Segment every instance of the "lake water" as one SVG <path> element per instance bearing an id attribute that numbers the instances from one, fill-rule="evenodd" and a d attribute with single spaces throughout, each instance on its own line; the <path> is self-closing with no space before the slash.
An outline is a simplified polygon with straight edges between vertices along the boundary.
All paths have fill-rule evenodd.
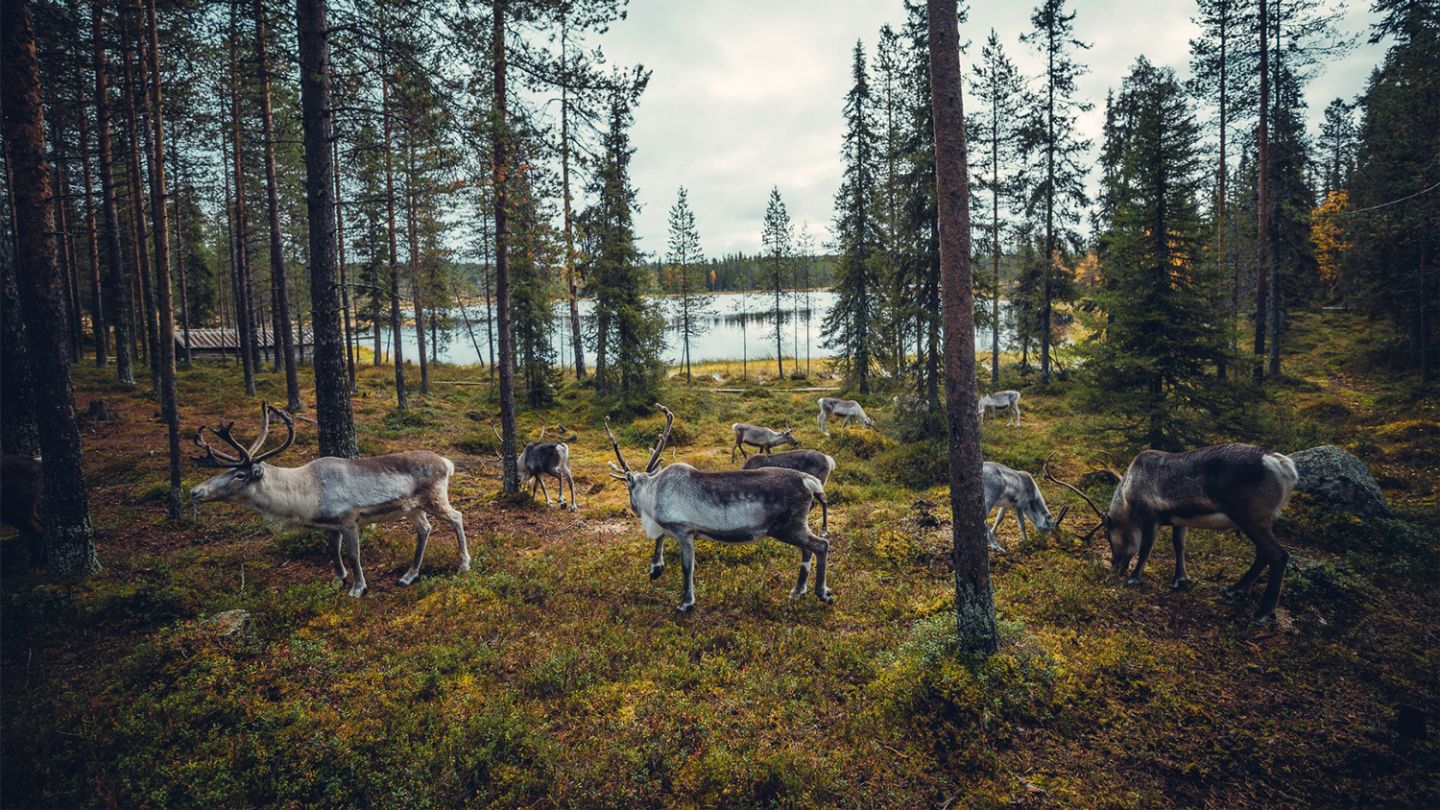
<path id="1" fill-rule="evenodd" d="M 762 361 L 775 358 L 773 296 L 757 293 L 718 293 L 709 295 L 712 313 L 696 321 L 703 333 L 691 337 L 691 362 L 750 359 Z M 821 328 L 837 296 L 829 290 L 785 295 L 782 301 L 782 353 L 787 357 L 824 359 L 835 354 L 822 346 Z M 486 330 L 487 307 L 482 303 L 465 308 L 471 326 L 468 331 L 459 309 L 448 310 L 455 323 L 450 340 L 441 342 L 440 361 L 453 364 L 475 364 L 490 356 Z M 660 303 L 667 315 L 666 344 L 661 357 L 669 365 L 681 364 L 683 351 L 678 322 L 673 313 L 674 298 L 661 298 Z M 562 300 L 555 307 L 556 326 L 553 339 L 558 364 L 573 367 L 567 303 Z M 403 335 L 406 359 L 414 360 L 418 348 L 413 328 Z M 592 300 L 579 301 L 582 329 L 588 325 L 594 305 Z M 989 352 L 990 332 L 976 329 L 976 350 Z M 1002 327 L 1001 350 L 1011 347 L 1011 335 Z M 587 367 L 593 365 L 593 354 L 586 350 Z M 372 337 L 361 344 L 368 347 L 373 345 Z"/>

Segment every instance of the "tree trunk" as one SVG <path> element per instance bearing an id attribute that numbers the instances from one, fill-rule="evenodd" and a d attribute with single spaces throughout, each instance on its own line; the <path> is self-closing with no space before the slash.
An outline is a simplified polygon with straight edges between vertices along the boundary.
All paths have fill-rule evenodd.
<path id="1" fill-rule="evenodd" d="M 93 42 L 93 64 L 95 76 L 96 127 L 97 131 L 96 146 L 101 189 L 101 207 L 103 223 L 103 250 L 107 267 L 108 298 L 115 331 L 115 356 L 117 379 L 122 385 L 135 385 L 131 349 L 133 340 L 128 316 L 131 306 L 128 281 L 125 277 L 120 240 L 120 228 L 116 199 L 110 117 L 107 61 L 103 43 L 102 21 L 103 7 L 101 0 L 91 0 L 91 31 Z"/>
<path id="2" fill-rule="evenodd" d="M 155 0 L 150 0 L 142 10 L 142 0 L 135 0 L 136 14 L 146 16 L 149 41 L 148 60 L 153 150 L 150 154 L 151 182 L 152 234 L 155 247 L 159 370 L 161 409 L 167 430 L 170 486 L 168 505 L 169 518 L 174 519 L 181 516 L 181 481 L 182 477 L 175 356 L 173 301 L 170 267 L 167 180 L 165 165 L 164 122 L 158 51 L 158 29 L 155 10 Z"/>
<path id="3" fill-rule="evenodd" d="M 270 83 L 263 0 L 253 0 L 263 137 L 263 154 L 267 193 L 267 210 L 269 222 L 269 253 L 274 304 L 273 318 L 277 335 L 272 336 L 277 352 L 277 362 L 283 361 L 286 383 L 287 409 L 294 413 L 301 409 L 296 363 L 296 353 L 280 227 Z"/>
<path id="4" fill-rule="evenodd" d="M 928 6 L 929 42 L 942 274 L 943 285 L 950 491 L 954 545 L 952 557 L 956 581 L 957 636 L 962 650 L 983 655 L 997 650 L 998 640 L 988 563 L 988 546 L 982 501 L 980 432 L 976 411 L 976 379 L 968 182 L 956 6 L 955 0 L 930 0 Z"/>
<path id="5" fill-rule="evenodd" d="M 246 218 L 239 89 L 238 55 L 236 51 L 238 36 L 238 1 L 232 4 L 231 27 L 229 42 L 231 121 L 231 149 L 234 195 L 234 230 L 233 235 L 238 331 L 246 396 L 256 396 L 255 371 L 259 364 L 259 341 L 255 328 L 256 320 L 248 262 Z"/>
<path id="6" fill-rule="evenodd" d="M 188 299 L 188 287 L 180 203 L 178 189 L 180 182 L 180 166 L 177 148 L 172 140 L 171 147 L 171 161 L 175 171 L 177 189 L 174 196 L 176 253 L 175 269 L 179 287 L 183 351 L 183 366 L 188 369 L 192 366 L 192 348 Z"/>
<path id="7" fill-rule="evenodd" d="M 339 302 L 336 292 L 336 201 L 331 198 L 332 188 L 336 188 L 332 158 L 332 115 L 330 93 L 330 63 L 326 0 L 298 0 L 296 14 L 298 32 L 309 245 L 311 310 L 314 339 L 314 370 L 319 448 L 321 456 L 353 457 L 359 455 L 353 420 Z"/>
<path id="8" fill-rule="evenodd" d="M 573 235 L 572 195 L 570 177 L 569 109 L 568 94 L 568 58 L 566 30 L 562 19 L 561 42 L 562 74 L 561 123 L 561 143 L 563 226 L 565 247 L 565 270 L 568 292 L 569 315 L 576 376 L 577 380 L 583 379 L 586 375 L 582 333 L 578 302 L 578 290 Z"/>
<path id="9" fill-rule="evenodd" d="M 68 349 L 71 362 L 79 362 L 82 352 L 82 333 L 76 263 L 69 226 L 69 218 L 65 203 L 69 193 L 67 176 L 65 172 L 64 134 L 56 126 L 54 155 L 56 162 L 54 167 L 53 206 L 57 232 L 57 257 L 60 263 L 65 295 L 65 305 Z"/>
<path id="10" fill-rule="evenodd" d="M 334 205 L 336 221 L 336 245 L 337 249 L 342 320 L 346 353 L 346 364 L 349 388 L 352 393 L 356 392 L 355 349 L 351 310 L 350 288 L 348 284 L 345 254 L 345 236 L 343 216 L 343 204 L 338 141 L 333 141 L 331 162 L 334 184 Z M 324 91 L 325 101 L 322 111 L 329 112 L 328 31 L 323 25 L 329 10 L 323 2 L 317 10 L 304 9 L 305 13 L 314 15 L 322 24 L 319 30 L 324 37 L 324 55 L 327 66 Z M 333 130 L 332 117 L 326 113 L 323 117 L 326 126 Z M 312 275 L 312 297 L 314 288 Z M 318 329 L 319 314 L 316 319 Z M 317 334 L 317 354 L 319 339 Z"/>
<path id="11" fill-rule="evenodd" d="M 124 50 L 125 86 L 127 95 L 130 184 L 134 234 L 137 257 L 136 273 L 139 279 L 143 311 L 141 315 L 145 327 L 146 353 L 153 391 L 158 394 L 161 386 L 156 305 L 150 267 L 150 257 L 145 235 L 146 221 L 142 187 L 142 168 L 141 153 L 148 138 L 140 115 L 146 106 L 143 97 L 143 70 L 144 48 L 139 32 L 142 24 L 137 20 L 133 30 L 137 50 L 133 51 L 127 46 Z M 128 41 L 130 32 L 124 35 Z"/>
<path id="12" fill-rule="evenodd" d="M 406 219 L 409 266 L 417 341 L 417 351 L 421 377 L 420 390 L 423 395 L 429 395 L 429 362 L 426 355 L 426 330 L 422 279 L 421 278 L 416 210 L 414 150 L 412 133 L 407 132 L 406 177 Z"/>
<path id="13" fill-rule="evenodd" d="M 7 245 L 0 248 L 0 294 L 3 298 L 3 309 L 0 313 L 0 450 L 8 454 L 35 456 L 41 452 L 35 415 L 26 346 L 26 335 L 11 253 Z"/>
<path id="14" fill-rule="evenodd" d="M 1054 40 L 1054 20 L 1047 31 L 1047 122 L 1046 159 L 1045 243 L 1045 254 L 1043 258 L 1043 299 L 1040 347 L 1041 385 L 1048 384 L 1050 380 L 1050 355 L 1054 259 L 1056 244 L 1054 229 L 1055 161 L 1056 136 L 1055 131 L 1055 87 L 1054 58 L 1056 47 Z"/>
<path id="15" fill-rule="evenodd" d="M 41 451 L 44 461 L 42 513 L 45 524 L 46 565 L 52 576 L 65 580 L 82 579 L 100 570 L 94 545 L 66 348 L 63 295 L 57 259 L 49 171 L 46 159 L 41 87 L 30 0 L 7 0 L 0 4 L 0 102 L 12 181 L 16 277 Z"/>
<path id="16" fill-rule="evenodd" d="M 1270 266 L 1272 262 L 1269 217 L 1269 155 L 1268 140 L 1269 92 L 1268 53 L 1268 20 L 1266 0 L 1259 0 L 1258 11 L 1259 46 L 1259 110 L 1257 136 L 1258 185 L 1257 192 L 1257 206 L 1258 210 L 1256 292 L 1254 324 L 1254 351 L 1257 361 L 1254 374 L 1256 380 L 1264 379 L 1266 348 Z"/>
<path id="17" fill-rule="evenodd" d="M 494 0 L 492 16 L 492 41 L 494 65 L 494 86 L 492 172 L 494 195 L 497 324 L 499 343 L 499 372 L 500 416 L 502 432 L 502 490 L 507 494 L 517 493 L 519 485 L 516 458 L 516 429 L 513 384 L 513 351 L 509 306 L 510 302 L 508 252 L 507 138 L 505 20 L 505 0 Z"/>
<path id="18" fill-rule="evenodd" d="M 999 115 L 998 92 L 991 105 L 991 146 L 992 218 L 991 222 L 993 279 L 992 304 L 991 386 L 998 387 L 999 381 L 999 349 L 998 345 L 1000 308 L 1000 242 L 998 214 L 999 187 L 998 142 L 998 125 Z"/>
<path id="19" fill-rule="evenodd" d="M 100 251 L 94 200 L 94 193 L 88 125 L 88 118 L 83 109 L 79 112 L 82 177 L 85 199 L 85 223 L 89 255 L 92 331 L 95 347 L 95 360 L 97 368 L 108 365 L 108 337 L 106 321 L 104 317 Z M 83 86 L 83 80 L 76 85 Z"/>
<path id="20" fill-rule="evenodd" d="M 381 46 L 382 74 L 381 78 L 383 135 L 385 144 L 384 155 L 386 187 L 387 231 L 389 255 L 390 311 L 390 326 L 392 333 L 396 388 L 397 409 L 402 412 L 408 409 L 408 399 L 405 385 L 400 311 L 400 293 L 398 263 L 398 248 L 395 218 L 395 198 L 392 157 L 391 112 L 389 101 L 389 87 L 388 42 L 385 29 L 385 23 L 382 18 Z"/>
<path id="21" fill-rule="evenodd" d="M 1279 258 L 1272 242 L 1269 264 L 1269 295 L 1267 315 L 1268 350 L 1268 377 L 1278 377 L 1281 371 L 1280 360 L 1280 339 L 1283 293 L 1279 269 Z M 1275 0 L 1275 12 L 1272 16 L 1275 20 L 1275 39 L 1272 60 L 1274 64 L 1274 82 L 1271 90 L 1276 96 L 1276 105 L 1280 104 L 1279 99 L 1282 52 L 1281 48 L 1279 0 Z M 1271 196 L 1270 189 L 1266 188 L 1267 198 Z M 1266 107 L 1262 100 L 1262 116 Z M 1262 4 L 1262 20 L 1265 12 Z"/>

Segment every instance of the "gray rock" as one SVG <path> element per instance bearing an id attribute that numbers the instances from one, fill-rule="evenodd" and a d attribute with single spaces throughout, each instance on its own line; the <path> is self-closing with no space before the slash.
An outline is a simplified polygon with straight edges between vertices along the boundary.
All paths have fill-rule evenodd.
<path id="1" fill-rule="evenodd" d="M 254 623 L 251 614 L 241 608 L 217 613 L 204 620 L 203 624 L 212 628 L 216 638 L 222 641 L 243 645 L 248 644 L 255 639 Z"/>
<path id="2" fill-rule="evenodd" d="M 1392 513 L 1378 485 L 1369 472 L 1364 462 L 1341 448 L 1331 445 L 1321 446 L 1288 454 L 1296 465 L 1299 477 L 1296 489 L 1309 494 L 1323 505 L 1363 517 L 1390 517 Z"/>

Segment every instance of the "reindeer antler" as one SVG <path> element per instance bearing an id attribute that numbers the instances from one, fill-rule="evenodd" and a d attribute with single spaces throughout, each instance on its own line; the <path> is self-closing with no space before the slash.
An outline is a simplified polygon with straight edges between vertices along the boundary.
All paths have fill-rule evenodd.
<path id="1" fill-rule="evenodd" d="M 1077 487 L 1056 477 L 1049 469 L 1049 460 L 1059 451 L 1053 451 L 1046 461 L 1042 470 L 1043 474 L 1046 479 L 1071 491 L 1080 496 L 1095 513 L 1098 517 L 1100 522 L 1093 527 L 1083 536 L 1086 541 L 1095 534 L 1100 528 L 1109 524 L 1109 515 L 1098 508 L 1091 498 Z M 1063 519 L 1068 506 L 1062 509 L 1061 518 Z"/>
<path id="2" fill-rule="evenodd" d="M 668 441 L 673 427 L 674 415 L 672 411 L 662 404 L 658 402 L 654 404 L 665 414 L 666 419 L 665 426 L 658 438 L 646 467 L 646 473 L 653 472 L 659 465 L 662 460 L 662 453 Z"/>
<path id="3" fill-rule="evenodd" d="M 282 444 L 276 448 L 253 457 L 252 463 L 258 463 L 280 455 L 292 445 L 295 438 L 294 420 L 288 412 L 276 407 L 265 404 L 261 406 L 264 414 L 261 433 L 252 446 L 249 451 L 252 455 L 261 448 L 268 437 L 270 423 L 269 414 L 273 413 L 279 417 L 286 427 L 287 435 Z"/>
<path id="4" fill-rule="evenodd" d="M 223 423 L 213 428 L 203 425 L 199 426 L 192 442 L 205 451 L 206 455 L 191 458 L 198 466 L 212 468 L 235 468 L 253 465 L 278 455 L 286 450 L 293 443 L 295 435 L 293 418 L 286 412 L 262 402 L 262 427 L 259 435 L 249 448 L 244 447 L 233 435 L 234 421 Z M 259 455 L 255 455 L 267 440 L 270 426 L 270 416 L 272 412 L 280 417 L 287 429 L 287 437 L 279 447 Z M 216 450 L 203 439 L 203 432 L 209 430 L 237 452 L 234 456 Z"/>
<path id="5" fill-rule="evenodd" d="M 206 456 L 192 456 L 192 461 L 198 466 L 206 468 L 232 468 L 245 466 L 251 463 L 242 448 L 229 439 L 230 429 L 234 426 L 233 422 L 220 425 L 218 429 L 201 425 L 197 430 L 192 442 L 206 452 Z M 208 429 L 240 451 L 241 456 L 237 457 L 215 450 L 203 438 L 203 432 Z"/>
<path id="6" fill-rule="evenodd" d="M 605 429 L 613 450 L 619 462 L 618 468 L 613 462 L 609 464 L 612 471 L 612 477 L 625 479 L 625 475 L 616 473 L 630 473 L 631 469 L 625 460 L 610 426 L 610 420 L 607 415 L 604 420 Z"/>

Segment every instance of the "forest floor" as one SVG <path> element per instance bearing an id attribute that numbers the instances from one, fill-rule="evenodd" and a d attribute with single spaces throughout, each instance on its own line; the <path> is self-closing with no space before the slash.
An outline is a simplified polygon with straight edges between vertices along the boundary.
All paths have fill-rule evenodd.
<path id="1" fill-rule="evenodd" d="M 1282 452 L 1335 442 L 1369 462 L 1401 519 L 1363 523 L 1297 495 L 1276 533 L 1293 554 L 1276 627 L 1249 623 L 1252 607 L 1219 596 L 1252 561 L 1252 545 L 1232 533 L 1191 531 L 1189 592 L 1169 591 L 1170 544 L 1161 537 L 1147 583 L 1127 588 L 1108 573 L 1107 552 L 1074 536 L 1089 514 L 1079 499 L 1045 486 L 1052 510 L 1072 504 L 1065 536 L 1021 542 L 1012 518 L 999 532 L 1008 552 L 991 556 L 1003 649 L 982 663 L 955 656 L 943 471 L 936 443 L 901 444 L 887 434 L 899 419 L 887 395 L 867 402 L 879 430 L 815 430 L 815 395 L 786 389 L 834 385 L 828 378 L 775 381 L 772 365 L 707 364 L 693 387 L 671 379 L 664 400 L 678 415 L 669 459 L 726 470 L 732 421 L 795 426 L 803 447 L 822 449 L 839 462 L 829 492 L 833 605 L 787 598 L 798 556 L 782 543 L 697 544 L 697 610 L 679 615 L 680 566 L 651 582 L 648 544 L 604 462 L 611 456 L 589 388 L 568 384 L 552 408 L 520 414 L 524 436 L 561 422 L 579 435 L 571 444 L 581 509 L 574 514 L 501 497 L 487 386 L 437 384 L 404 415 L 393 411 L 393 369 L 365 367 L 355 405 L 364 453 L 429 447 L 457 462 L 451 500 L 465 515 L 474 568 L 458 576 L 451 530 L 438 522 L 419 582 L 399 587 L 415 541 L 407 523 L 369 528 L 361 546 L 371 592 L 353 600 L 336 586 L 322 537 L 310 532 L 274 533 L 245 509 L 211 504 L 165 520 L 165 442 L 154 399 L 114 385 L 107 371 L 76 366 L 77 403 L 106 399 L 121 421 L 85 425 L 82 436 L 102 573 L 78 586 L 51 585 L 28 571 L 8 530 L 4 541 L 0 806 L 369 806 L 1271 806 L 1440 806 L 1440 539 L 1440 405 L 1376 363 L 1362 318 L 1329 312 L 1296 317 L 1287 345 L 1289 377 L 1256 402 L 1245 432 L 1213 437 L 1261 442 Z M 1053 448 L 1061 475 L 1078 480 L 1098 451 L 1133 452 L 1079 405 L 1075 382 L 1038 388 L 1013 375 L 1000 383 L 1025 389 L 1023 426 L 985 421 L 986 457 L 1035 472 Z M 241 395 L 237 368 L 209 360 L 180 375 L 184 427 L 231 419 L 252 436 L 260 409 Z M 241 607 L 254 617 L 253 641 L 221 642 L 203 617 Z M 629 459 L 641 460 L 660 423 L 653 415 L 616 427 Z M 285 465 L 315 456 L 315 425 L 302 420 Z M 473 368 L 432 368 L 432 383 L 481 379 Z M 264 373 L 261 396 L 283 403 L 283 378 Z M 187 487 L 206 477 L 187 465 Z"/>

